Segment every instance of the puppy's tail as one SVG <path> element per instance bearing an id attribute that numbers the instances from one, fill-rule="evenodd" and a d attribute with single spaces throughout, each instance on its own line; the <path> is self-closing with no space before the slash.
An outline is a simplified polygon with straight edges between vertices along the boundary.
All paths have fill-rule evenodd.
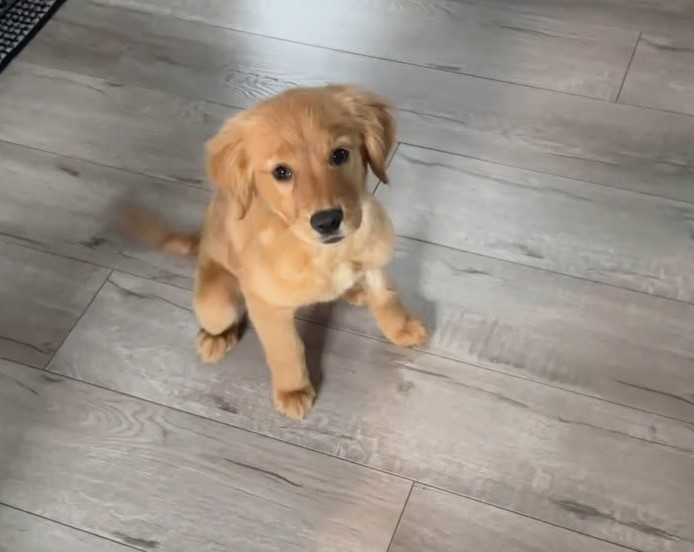
<path id="1" fill-rule="evenodd" d="M 200 240 L 200 234 L 180 232 L 173 229 L 163 220 L 152 212 L 142 207 L 127 203 L 122 203 L 118 208 L 118 226 L 122 233 L 144 246 L 157 249 L 168 253 L 183 256 L 196 256 L 199 250 Z"/>

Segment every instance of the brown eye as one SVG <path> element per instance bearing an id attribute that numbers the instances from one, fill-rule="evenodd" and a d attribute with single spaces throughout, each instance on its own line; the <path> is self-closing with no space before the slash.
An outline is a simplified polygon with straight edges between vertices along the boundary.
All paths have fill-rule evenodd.
<path id="1" fill-rule="evenodd" d="M 343 164 L 348 161 L 349 157 L 349 150 L 342 148 L 336 148 L 332 153 L 331 161 L 333 165 L 339 166 Z"/>
<path id="2" fill-rule="evenodd" d="M 272 172 L 274 178 L 278 181 L 289 181 L 292 177 L 292 172 L 290 168 L 286 166 L 282 165 L 278 165 Z"/>

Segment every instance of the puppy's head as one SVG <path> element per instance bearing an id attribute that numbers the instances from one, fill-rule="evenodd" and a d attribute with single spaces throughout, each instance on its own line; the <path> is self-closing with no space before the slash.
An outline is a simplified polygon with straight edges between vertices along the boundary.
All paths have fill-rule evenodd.
<path id="1" fill-rule="evenodd" d="M 366 91 L 346 86 L 327 86 L 316 88 L 297 88 L 265 101 L 231 119 L 207 145 L 208 169 L 213 181 L 231 196 L 238 216 L 243 218 L 252 201 L 261 201 L 301 239 L 311 243 L 336 243 L 360 227 L 368 166 L 383 183 L 388 181 L 385 169 L 395 138 L 395 122 L 386 101 Z"/>

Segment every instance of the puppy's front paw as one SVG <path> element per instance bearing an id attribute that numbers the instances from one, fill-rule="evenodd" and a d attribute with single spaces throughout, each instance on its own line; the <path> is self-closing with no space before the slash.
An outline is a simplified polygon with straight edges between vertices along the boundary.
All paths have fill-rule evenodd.
<path id="1" fill-rule="evenodd" d="M 275 405 L 278 411 L 287 416 L 296 419 L 303 419 L 312 406 L 315 396 L 315 392 L 312 386 L 309 384 L 301 389 L 290 391 L 274 391 L 274 395 Z"/>
<path id="2" fill-rule="evenodd" d="M 423 345 L 429 338 L 428 332 L 422 320 L 415 316 L 410 314 L 403 321 L 402 325 L 385 336 L 393 343 L 399 346 L 406 347 L 414 347 Z"/>
<path id="3" fill-rule="evenodd" d="M 235 327 L 230 329 L 218 335 L 213 335 L 202 329 L 197 333 L 197 346 L 199 355 L 202 361 L 208 363 L 213 363 L 219 361 L 238 341 L 238 334 Z"/>

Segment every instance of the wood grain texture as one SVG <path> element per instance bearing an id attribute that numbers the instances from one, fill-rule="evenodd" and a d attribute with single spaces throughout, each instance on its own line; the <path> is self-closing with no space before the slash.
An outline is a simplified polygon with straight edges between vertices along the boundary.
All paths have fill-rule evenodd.
<path id="1" fill-rule="evenodd" d="M 209 191 L 149 177 L 6 143 L 0 142 L 0 170 L 3 174 L 3 184 L 0 193 L 0 240 L 70 257 L 187 287 L 191 287 L 194 268 L 194 260 L 161 255 L 139 248 L 124 240 L 116 229 L 116 206 L 122 199 L 131 199 L 158 211 L 175 226 L 184 229 L 193 230 L 200 227 L 205 206 L 210 196 Z"/>
<path id="2" fill-rule="evenodd" d="M 694 205 L 488 163 L 448 154 L 401 145 L 389 169 L 392 185 L 379 187 L 377 195 L 388 209 L 399 234 L 467 251 L 684 301 L 694 302 Z"/>
<path id="3" fill-rule="evenodd" d="M 328 5 L 319 0 L 296 2 L 243 0 L 231 3 L 220 0 L 189 1 L 185 0 L 105 0 L 106 4 L 139 9 L 160 15 L 173 13 L 178 17 L 284 39 L 450 71 L 606 99 L 614 99 L 637 38 L 637 32 L 592 25 L 575 25 L 571 22 L 531 16 L 462 3 L 429 3 L 399 0 L 384 2 L 348 0 Z"/>
<path id="4" fill-rule="evenodd" d="M 426 349 L 434 353 L 650 411 L 694 422 L 694 340 L 694 306 L 577 279 L 432 245 L 400 239 L 390 271 L 396 281 L 406 303 L 424 316 L 435 330 Z M 316 319 L 324 318 L 332 326 L 371 336 L 381 335 L 366 311 L 340 305 L 325 315 L 325 308 L 311 314 Z"/>
<path id="5" fill-rule="evenodd" d="M 268 376 L 257 340 L 251 331 L 224 362 L 210 366 L 197 363 L 194 340 L 196 322 L 187 307 L 188 293 L 177 288 L 117 274 L 102 291 L 48 369 L 140 397 L 204 415 L 454 491 L 527 515 L 641 550 L 693 551 L 694 531 L 690 523 L 694 510 L 694 498 L 685 483 L 694 477 L 694 425 L 681 422 L 423 353 L 395 348 L 380 341 L 310 325 L 303 327 L 311 369 L 322 372 L 317 407 L 303 424 L 291 422 L 277 414 L 271 406 Z"/>
<path id="6" fill-rule="evenodd" d="M 685 113 L 694 115 L 694 36 L 691 32 L 673 36 L 643 35 L 640 40 L 619 98 L 619 102 Z"/>
<path id="7" fill-rule="evenodd" d="M 134 548 L 118 544 L 91 534 L 76 530 L 61 524 L 5 506 L 0 504 L 0 552 L 132 552 Z"/>
<path id="8" fill-rule="evenodd" d="M 556 95 L 547 91 L 530 90 L 526 93 L 500 89 L 502 85 L 478 81 L 469 83 L 466 93 L 469 102 L 465 110 L 451 119 L 403 110 L 400 115 L 402 139 L 408 143 L 509 165 L 684 201 L 694 202 L 694 161 L 693 153 L 694 117 L 646 110 L 624 105 Z"/>
<path id="9" fill-rule="evenodd" d="M 0 364 L 0 419 L 14 422 L 0 425 L 0 500 L 143 550 L 189 551 L 193 550 L 261 552 L 319 550 L 382 552 L 386 548 L 411 485 L 407 481 L 203 419 L 28 368 L 4 363 Z"/>
<path id="10" fill-rule="evenodd" d="M 64 69 L 133 86 L 141 86 L 160 91 L 165 97 L 123 87 L 121 93 L 134 113 L 152 109 L 152 101 L 162 101 L 161 111 L 182 103 L 167 96 L 178 95 L 197 105 L 201 99 L 242 107 L 294 85 L 351 82 L 371 89 L 391 99 L 401 110 L 401 139 L 409 143 L 544 172 L 694 202 L 694 117 L 666 113 L 521 86 L 274 40 L 166 17 L 77 5 L 50 24 L 25 51 L 25 58 L 35 64 Z M 172 152 L 186 160 L 200 149 L 191 136 L 188 152 L 176 147 Z M 18 126 L 27 143 L 39 142 L 35 127 Z M 73 94 L 51 81 L 60 102 L 68 102 Z M 29 95 L 28 104 L 16 108 L 31 112 L 39 109 Z M 105 99 L 98 108 L 109 112 L 118 109 Z M 186 136 L 195 131 L 183 128 L 174 134 Z M 90 44 L 89 53 L 74 44 Z M 159 137 L 167 147 L 172 137 Z M 151 118 L 146 125 L 162 125 Z M 10 83 L 18 78 L 3 75 Z M 65 107 L 70 114 L 78 108 Z"/>
<path id="11" fill-rule="evenodd" d="M 15 360 L 32 366 L 43 367 L 58 348 L 107 277 L 109 270 L 43 253 L 12 244 L 0 242 L 0 358 Z"/>
<path id="12" fill-rule="evenodd" d="M 652 32 L 690 32 L 694 25 L 694 4 L 687 0 L 509 0 L 462 0 L 466 4 L 492 6 L 526 14 L 563 19 L 578 25 L 588 25 L 597 24 L 620 28 Z M 461 0 L 432 0 L 447 5 Z"/>
<path id="13" fill-rule="evenodd" d="M 545 552 L 549 550 L 560 550 L 564 552 L 625 552 L 624 548 L 565 530 L 461 497 L 416 484 L 410 497 L 389 552 L 458 552 L 462 550 L 481 552 Z"/>
<path id="14" fill-rule="evenodd" d="M 226 107 L 199 101 L 180 100 L 168 94 L 132 87 L 124 87 L 117 83 L 16 61 L 4 71 L 0 91 L 0 140 L 28 146 L 48 151 L 190 184 L 201 185 L 206 177 L 202 157 L 203 144 L 234 111 Z M 46 90 L 51 90 L 51 102 L 46 101 Z"/>

